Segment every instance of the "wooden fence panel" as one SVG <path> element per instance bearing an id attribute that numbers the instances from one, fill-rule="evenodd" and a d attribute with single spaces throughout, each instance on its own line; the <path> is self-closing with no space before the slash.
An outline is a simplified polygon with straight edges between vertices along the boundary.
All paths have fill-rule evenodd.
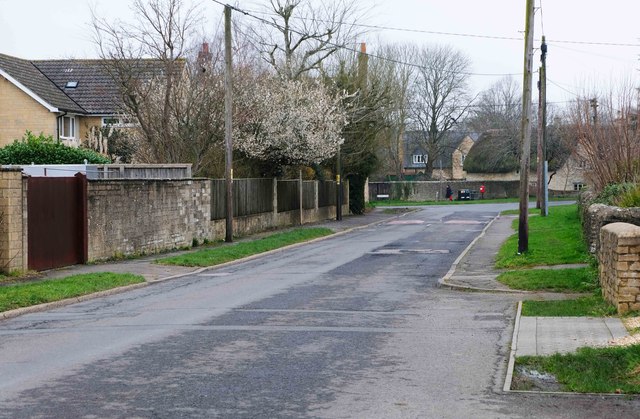
<path id="1" fill-rule="evenodd" d="M 321 207 L 336 206 L 336 181 L 318 181 L 318 206 Z"/>
<path id="2" fill-rule="evenodd" d="M 277 204 L 278 212 L 292 211 L 300 209 L 299 184 L 297 180 L 277 180 Z"/>
<path id="3" fill-rule="evenodd" d="M 234 179 L 233 184 L 233 212 L 235 217 L 264 213 L 268 213 L 273 211 L 273 180 L 269 178 L 265 179 L 260 178 L 258 179 Z M 226 181 L 223 179 L 212 179 L 211 220 L 222 219 L 226 218 Z"/>
<path id="4" fill-rule="evenodd" d="M 315 181 L 303 181 L 303 209 L 315 209 Z"/>
<path id="5" fill-rule="evenodd" d="M 253 179 L 238 179 L 234 180 L 234 199 L 235 203 L 234 210 L 234 216 L 243 216 L 264 213 L 268 213 L 273 211 L 273 179 L 255 178 Z"/>

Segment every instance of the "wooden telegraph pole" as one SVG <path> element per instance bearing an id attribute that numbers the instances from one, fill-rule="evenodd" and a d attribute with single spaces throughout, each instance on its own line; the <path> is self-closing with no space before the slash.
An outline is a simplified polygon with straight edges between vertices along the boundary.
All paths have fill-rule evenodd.
<path id="1" fill-rule="evenodd" d="M 526 16 L 525 39 L 524 67 L 523 84 L 523 106 L 521 130 L 521 142 L 520 187 L 519 222 L 518 235 L 518 253 L 523 253 L 528 251 L 528 227 L 529 177 L 531 134 L 531 112 L 532 78 L 533 42 L 534 20 L 534 0 L 526 0 Z"/>
<path id="2" fill-rule="evenodd" d="M 225 24 L 225 118 L 225 169 L 226 191 L 226 225 L 225 242 L 233 242 L 233 179 L 232 156 L 232 65 L 231 42 L 231 7 L 226 5 L 224 10 Z"/>
<path id="3" fill-rule="evenodd" d="M 541 215 L 545 217 L 548 213 L 547 192 L 546 184 L 547 180 L 547 174 L 545 169 L 546 165 L 546 57 L 547 47 L 544 36 L 542 36 L 541 51 L 541 65 L 539 69 L 539 75 L 538 88 L 539 92 L 538 111 L 538 130 L 537 135 L 538 139 L 537 148 L 537 203 L 536 208 L 541 209 Z"/>
<path id="4" fill-rule="evenodd" d="M 542 157 L 541 161 L 543 165 L 542 176 L 542 191 L 541 214 L 543 216 L 548 216 L 548 172 L 547 149 L 547 119 L 546 78 L 546 62 L 547 46 L 544 35 L 542 36 L 541 51 L 541 91 L 542 113 Z"/>

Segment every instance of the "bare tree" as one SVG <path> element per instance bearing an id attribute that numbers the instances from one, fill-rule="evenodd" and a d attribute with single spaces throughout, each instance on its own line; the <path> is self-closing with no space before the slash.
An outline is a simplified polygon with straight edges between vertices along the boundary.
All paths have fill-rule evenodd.
<path id="1" fill-rule="evenodd" d="M 94 10 L 93 15 L 94 40 L 105 63 L 105 68 L 117 84 L 121 95 L 123 110 L 135 118 L 140 130 L 138 159 L 153 162 L 184 162 L 184 143 L 189 140 L 181 136 L 185 110 L 183 106 L 188 99 L 189 77 L 186 59 L 192 30 L 201 18 L 197 9 L 185 7 L 182 0 L 135 0 L 132 7 L 137 23 L 133 25 L 119 21 L 112 23 L 99 17 Z"/>
<path id="2" fill-rule="evenodd" d="M 467 125 L 471 130 L 480 133 L 490 130 L 498 130 L 507 136 L 515 139 L 519 138 L 519 134 L 522 109 L 521 88 L 512 76 L 506 76 L 498 81 L 485 91 L 481 92 L 472 109 L 469 114 Z"/>
<path id="3" fill-rule="evenodd" d="M 638 90 L 630 82 L 620 83 L 616 90 L 611 90 L 600 95 L 589 95 L 578 99 L 571 110 L 572 121 L 578 143 L 585 156 L 588 176 L 591 184 L 597 193 L 609 184 L 632 182 L 638 182 L 640 178 L 640 133 L 638 129 L 640 97 Z"/>
<path id="4" fill-rule="evenodd" d="M 296 80 L 302 75 L 310 71 L 320 69 L 322 62 L 341 48 L 346 46 L 353 47 L 358 34 L 356 27 L 352 24 L 361 16 L 355 0 L 349 0 L 318 2 L 313 2 L 309 0 L 271 0 L 269 13 L 276 15 L 270 19 L 270 25 L 266 25 L 259 30 L 253 30 L 260 49 L 265 59 L 276 71 L 281 77 L 291 80 Z"/>
<path id="5" fill-rule="evenodd" d="M 463 118 L 468 111 L 472 101 L 467 91 L 468 70 L 470 66 L 470 60 L 460 52 L 448 46 L 432 46 L 423 48 L 419 51 L 416 59 L 420 67 L 417 73 L 412 92 L 411 113 L 413 123 L 419 134 L 419 140 L 427 155 L 425 164 L 427 176 L 431 176 L 433 171 L 435 157 L 444 152 L 445 143 L 443 140 L 448 132 Z"/>
<path id="6" fill-rule="evenodd" d="M 387 126 L 380 130 L 378 137 L 379 141 L 380 160 L 387 173 L 394 173 L 397 179 L 401 179 L 403 171 L 403 139 L 409 119 L 409 105 L 411 81 L 414 74 L 414 67 L 402 63 L 410 61 L 413 54 L 413 47 L 404 45 L 387 45 L 381 47 L 376 56 L 383 57 L 383 60 L 372 60 L 369 69 L 370 77 L 378 78 L 382 84 L 388 85 L 388 104 L 386 108 L 385 116 L 388 122 Z"/>

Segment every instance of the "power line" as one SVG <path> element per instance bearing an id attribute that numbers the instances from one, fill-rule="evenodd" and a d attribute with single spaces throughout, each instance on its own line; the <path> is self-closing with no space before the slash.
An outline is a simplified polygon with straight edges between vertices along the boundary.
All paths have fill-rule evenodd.
<path id="1" fill-rule="evenodd" d="M 547 77 L 547 81 L 564 91 L 574 96 L 579 96 L 579 95 L 571 91 L 570 91 L 559 84 L 548 78 Z"/>
<path id="2" fill-rule="evenodd" d="M 372 29 L 386 30 L 411 33 L 421 33 L 439 35 L 474 38 L 498 40 L 523 41 L 524 38 L 520 37 L 503 36 L 479 34 L 453 32 L 437 31 L 406 28 L 378 25 L 374 25 L 351 22 L 347 25 Z M 603 46 L 634 47 L 640 47 L 640 44 L 616 42 L 590 41 L 567 40 L 553 39 L 547 39 L 546 43 L 558 43 Z M 250 13 L 257 13 L 265 15 L 280 16 L 276 13 L 262 11 L 246 10 L 242 10 L 235 9 L 246 15 Z M 325 23 L 340 23 L 334 21 L 296 16 L 292 16 L 294 19 L 315 21 Z M 542 0 L 540 0 L 541 19 L 542 29 L 542 34 L 544 35 L 544 28 L 542 12 Z M 216 0 L 211 0 L 219 4 L 224 5 Z M 535 42 L 540 42 L 542 39 L 535 39 Z M 258 17 L 252 16 L 253 17 L 259 19 Z"/>
<path id="3" fill-rule="evenodd" d="M 217 0 L 210 0 L 213 2 L 223 6 L 227 6 L 236 11 L 277 29 L 282 30 L 282 28 L 274 22 L 271 22 L 263 18 L 254 15 L 247 11 L 223 3 Z M 368 57 L 386 61 L 401 65 L 413 67 L 421 69 L 425 69 L 426 67 L 418 64 L 405 62 L 369 53 L 363 53 Z M 478 73 L 459 71 L 455 73 L 471 76 L 489 76 L 493 77 L 500 76 L 517 76 L 522 74 L 520 73 Z M 330 45 L 333 47 L 360 54 L 362 53 L 360 50 L 343 45 L 338 44 L 326 41 L 326 44 Z M 301 36 L 305 36 L 308 35 L 294 29 L 288 28 L 291 32 Z"/>

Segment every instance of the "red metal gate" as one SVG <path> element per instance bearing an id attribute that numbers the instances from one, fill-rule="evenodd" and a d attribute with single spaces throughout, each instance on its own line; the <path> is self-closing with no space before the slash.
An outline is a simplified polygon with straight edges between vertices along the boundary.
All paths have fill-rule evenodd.
<path id="1" fill-rule="evenodd" d="M 27 204 L 28 210 L 28 268 L 35 270 L 43 270 L 83 263 L 87 260 L 87 209 L 86 177 L 80 173 L 73 177 L 29 177 L 28 182 Z"/>

